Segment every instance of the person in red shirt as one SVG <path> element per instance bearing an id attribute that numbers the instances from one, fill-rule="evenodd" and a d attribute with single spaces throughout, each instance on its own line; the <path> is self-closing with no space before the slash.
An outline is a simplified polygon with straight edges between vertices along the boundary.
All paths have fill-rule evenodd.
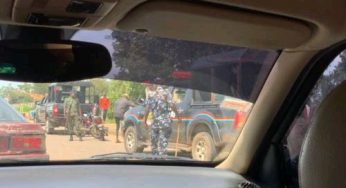
<path id="1" fill-rule="evenodd" d="M 102 95 L 100 99 L 99 100 L 99 108 L 101 112 L 101 115 L 103 119 L 103 121 L 105 121 L 107 116 L 107 112 L 110 105 L 109 100 L 106 96 Z"/>

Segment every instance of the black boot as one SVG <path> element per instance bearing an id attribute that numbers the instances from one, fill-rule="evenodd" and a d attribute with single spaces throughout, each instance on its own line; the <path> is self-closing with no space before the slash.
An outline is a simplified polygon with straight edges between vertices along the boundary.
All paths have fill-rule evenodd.
<path id="1" fill-rule="evenodd" d="M 70 137 L 69 141 L 73 141 L 73 136 L 71 134 Z"/>
<path id="2" fill-rule="evenodd" d="M 116 143 L 120 143 L 120 140 L 118 139 L 119 131 L 117 127 L 116 132 Z"/>

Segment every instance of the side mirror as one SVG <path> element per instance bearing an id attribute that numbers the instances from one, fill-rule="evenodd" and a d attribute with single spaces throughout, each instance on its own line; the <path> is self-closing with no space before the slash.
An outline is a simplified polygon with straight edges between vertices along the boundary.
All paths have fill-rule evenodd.
<path id="1" fill-rule="evenodd" d="M 41 104 L 40 101 L 35 101 L 35 105 L 40 105 Z"/>
<path id="2" fill-rule="evenodd" d="M 145 103 L 145 99 L 141 98 L 137 100 L 137 103 L 141 105 L 144 105 Z"/>

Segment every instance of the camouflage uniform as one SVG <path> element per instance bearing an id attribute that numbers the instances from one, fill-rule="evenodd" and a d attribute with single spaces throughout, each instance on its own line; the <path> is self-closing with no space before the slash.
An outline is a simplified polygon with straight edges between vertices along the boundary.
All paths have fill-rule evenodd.
<path id="1" fill-rule="evenodd" d="M 157 90 L 148 97 L 147 104 L 151 112 L 152 112 L 153 122 L 151 126 L 151 139 L 152 153 L 155 155 L 162 155 L 166 154 L 168 143 L 169 136 L 170 136 L 172 131 L 171 124 L 172 120 L 171 119 L 172 105 L 173 105 L 172 101 L 172 97 L 169 91 L 162 88 L 163 87 L 158 87 Z"/>
<path id="2" fill-rule="evenodd" d="M 64 107 L 66 115 L 67 125 L 69 136 L 70 134 L 71 138 L 74 132 L 78 137 L 81 137 L 81 125 L 79 112 L 80 108 L 80 104 L 78 98 L 74 98 L 70 96 L 71 97 L 66 98 L 64 102 Z M 75 128 L 75 133 L 74 131 Z"/>

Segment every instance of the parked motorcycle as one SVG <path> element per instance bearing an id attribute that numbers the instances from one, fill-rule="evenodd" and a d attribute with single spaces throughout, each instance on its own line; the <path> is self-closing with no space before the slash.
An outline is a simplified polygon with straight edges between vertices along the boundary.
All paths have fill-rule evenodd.
<path id="1" fill-rule="evenodd" d="M 82 134 L 83 136 L 88 135 L 90 135 L 99 140 L 103 141 L 105 140 L 105 136 L 108 136 L 108 129 L 102 124 L 103 122 L 101 117 L 92 115 L 91 113 L 87 114 L 84 114 L 82 118 Z"/>

